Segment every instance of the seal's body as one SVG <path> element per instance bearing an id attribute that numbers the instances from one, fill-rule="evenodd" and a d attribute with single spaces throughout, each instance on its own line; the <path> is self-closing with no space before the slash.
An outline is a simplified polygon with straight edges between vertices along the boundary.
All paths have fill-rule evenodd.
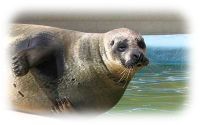
<path id="1" fill-rule="evenodd" d="M 134 41 L 143 41 L 142 37 L 138 34 L 128 29 L 123 28 L 105 33 L 86 33 L 63 29 L 45 26 L 20 24 L 17 24 L 12 26 L 11 33 L 10 54 L 12 58 L 13 77 L 11 81 L 12 85 L 11 98 L 15 109 L 21 111 L 33 113 L 39 113 L 50 112 L 52 108 L 54 109 L 63 110 L 58 106 L 63 106 L 63 104 L 71 104 L 67 108 L 72 108 L 77 111 L 96 111 L 100 112 L 108 110 L 116 104 L 122 96 L 127 86 L 127 84 L 131 79 L 134 73 L 138 71 L 142 67 L 148 64 L 148 61 L 144 55 L 145 48 L 140 47 L 141 45 L 130 40 L 134 38 Z M 134 51 L 129 49 L 134 48 Z"/>

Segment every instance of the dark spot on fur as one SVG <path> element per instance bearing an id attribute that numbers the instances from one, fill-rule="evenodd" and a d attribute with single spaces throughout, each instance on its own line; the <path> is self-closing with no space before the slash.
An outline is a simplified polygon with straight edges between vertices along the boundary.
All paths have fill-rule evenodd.
<path id="1" fill-rule="evenodd" d="M 14 84 L 13 85 L 16 89 L 16 84 Z"/>
<path id="2" fill-rule="evenodd" d="M 114 44 L 114 40 L 112 40 L 110 44 L 112 47 Z"/>
<path id="3" fill-rule="evenodd" d="M 73 78 L 72 77 L 71 81 L 75 81 L 77 79 Z"/>
<path id="4" fill-rule="evenodd" d="M 23 97 L 24 97 L 24 94 L 20 91 L 18 91 L 19 94 Z"/>
<path id="5" fill-rule="evenodd" d="M 81 83 L 79 81 L 77 84 L 78 89 L 81 85 Z"/>

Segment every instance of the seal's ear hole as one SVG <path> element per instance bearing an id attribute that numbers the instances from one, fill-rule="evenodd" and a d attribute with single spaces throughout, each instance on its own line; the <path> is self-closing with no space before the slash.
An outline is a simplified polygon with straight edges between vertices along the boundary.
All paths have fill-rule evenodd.
<path id="1" fill-rule="evenodd" d="M 114 44 L 114 40 L 112 40 L 110 44 L 112 47 Z"/>

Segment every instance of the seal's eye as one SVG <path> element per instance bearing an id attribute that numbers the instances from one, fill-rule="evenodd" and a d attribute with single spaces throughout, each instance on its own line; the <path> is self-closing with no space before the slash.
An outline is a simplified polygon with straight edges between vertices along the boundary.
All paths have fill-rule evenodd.
<path id="1" fill-rule="evenodd" d="M 137 44 L 140 48 L 145 49 L 146 47 L 145 43 L 143 39 L 142 39 L 138 41 L 137 40 Z"/>
<path id="2" fill-rule="evenodd" d="M 124 43 L 120 43 L 122 44 L 118 44 L 117 49 L 119 52 L 123 52 L 127 49 L 128 45 Z"/>

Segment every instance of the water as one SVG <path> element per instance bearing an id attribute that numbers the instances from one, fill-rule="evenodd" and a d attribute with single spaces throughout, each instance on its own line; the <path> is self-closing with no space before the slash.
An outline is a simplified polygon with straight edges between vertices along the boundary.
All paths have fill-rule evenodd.
<path id="1" fill-rule="evenodd" d="M 107 114 L 117 113 L 121 113 L 125 114 L 129 113 L 148 112 L 173 112 L 178 111 L 183 108 L 187 104 L 186 100 L 188 91 L 188 74 L 187 70 L 186 65 L 175 64 L 171 65 L 167 65 L 161 64 L 163 65 L 157 65 L 149 66 L 138 73 L 135 76 L 129 84 L 129 85 L 126 91 L 118 104 L 110 110 Z"/>

